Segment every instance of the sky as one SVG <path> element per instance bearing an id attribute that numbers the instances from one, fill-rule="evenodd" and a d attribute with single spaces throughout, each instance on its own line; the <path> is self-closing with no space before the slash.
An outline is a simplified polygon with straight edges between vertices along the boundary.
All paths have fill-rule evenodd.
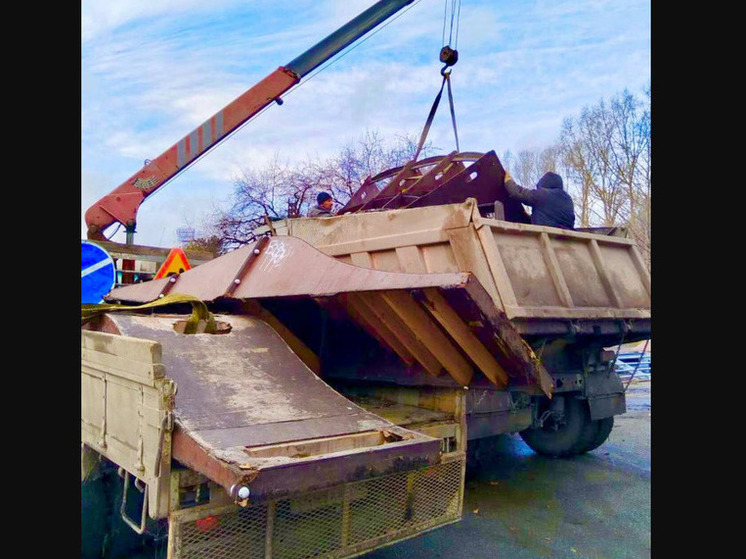
<path id="1" fill-rule="evenodd" d="M 451 24 L 452 0 L 417 0 L 353 45 L 318 74 L 312 73 L 285 95 L 282 107 L 275 103 L 146 199 L 138 210 L 135 244 L 162 247 L 178 247 L 177 228 L 194 227 L 199 234 L 206 215 L 229 204 L 234 179 L 245 169 L 259 169 L 276 156 L 282 163 L 328 157 L 369 130 L 393 141 L 397 136 L 420 134 L 441 83 L 439 54 L 444 43 L 456 48 L 460 56 L 451 74 L 460 150 L 503 153 L 544 147 L 558 139 L 563 119 L 577 117 L 583 108 L 609 99 L 626 89 L 639 96 L 651 79 L 651 0 L 461 0 L 458 21 Z M 86 239 L 85 211 L 156 157 L 270 73 L 288 63 L 374 3 L 374 0 L 210 0 L 81 0 L 81 239 Z M 427 139 L 444 154 L 456 149 L 447 101 L 444 96 Z M 110 227 L 105 234 L 114 242 L 125 242 L 124 228 Z"/>

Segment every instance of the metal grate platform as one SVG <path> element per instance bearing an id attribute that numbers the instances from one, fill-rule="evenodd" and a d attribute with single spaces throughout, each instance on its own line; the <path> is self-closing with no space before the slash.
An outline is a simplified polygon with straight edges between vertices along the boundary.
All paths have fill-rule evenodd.
<path id="1" fill-rule="evenodd" d="M 460 519 L 462 513 L 464 460 L 462 458 L 423 469 L 404 472 L 347 484 L 289 499 L 282 499 L 244 508 L 231 505 L 217 508 L 208 506 L 198 507 L 172 512 L 170 520 L 171 531 L 169 557 L 176 559 L 198 558 L 203 559 L 302 559 L 317 557 L 341 559 L 351 557 Z"/>

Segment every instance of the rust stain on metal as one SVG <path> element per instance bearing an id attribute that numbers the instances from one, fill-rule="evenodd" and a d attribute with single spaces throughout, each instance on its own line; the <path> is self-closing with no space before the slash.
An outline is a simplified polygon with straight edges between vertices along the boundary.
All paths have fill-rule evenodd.
<path id="1" fill-rule="evenodd" d="M 177 426 L 174 430 L 172 438 L 172 454 L 175 459 L 192 469 L 203 474 L 226 489 L 228 493 L 235 484 L 249 484 L 257 478 L 259 472 L 255 470 L 243 471 L 232 465 L 223 461 L 215 459 L 208 450 L 197 443 L 183 427 Z"/>

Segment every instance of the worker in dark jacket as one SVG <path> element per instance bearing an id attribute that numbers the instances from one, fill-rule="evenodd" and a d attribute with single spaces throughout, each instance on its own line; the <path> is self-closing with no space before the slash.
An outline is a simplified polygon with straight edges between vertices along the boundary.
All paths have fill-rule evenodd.
<path id="1" fill-rule="evenodd" d="M 535 189 L 527 189 L 519 186 L 507 170 L 505 176 L 505 188 L 510 196 L 524 204 L 532 207 L 531 223 L 535 225 L 551 226 L 567 229 L 573 229 L 575 220 L 573 202 L 570 196 L 563 188 L 562 178 L 557 173 L 549 172 L 545 173 L 538 182 Z"/>
<path id="2" fill-rule="evenodd" d="M 309 210 L 308 217 L 330 217 L 334 215 L 331 210 L 333 206 L 333 199 L 331 195 L 326 192 L 320 192 L 317 196 L 317 205 Z"/>

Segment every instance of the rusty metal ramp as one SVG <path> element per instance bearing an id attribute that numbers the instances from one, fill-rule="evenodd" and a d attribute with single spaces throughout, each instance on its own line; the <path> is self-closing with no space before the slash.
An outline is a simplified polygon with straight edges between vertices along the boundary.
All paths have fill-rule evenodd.
<path id="1" fill-rule="evenodd" d="M 359 407 L 335 391 L 305 365 L 274 330 L 262 320 L 253 317 L 220 315 L 215 317 L 221 327 L 219 334 L 181 334 L 175 326 L 185 318 L 181 315 L 106 314 L 104 331 L 161 343 L 165 375 L 176 381 L 177 391 L 174 400 L 175 427 L 172 439 L 172 458 L 218 483 L 234 497 L 239 486 L 250 487 L 252 502 L 281 497 L 299 491 L 309 491 L 395 472 L 437 464 L 440 459 L 440 440 L 401 428 Z"/>
<path id="2" fill-rule="evenodd" d="M 435 273 L 412 273 L 388 272 L 343 263 L 325 254 L 299 238 L 283 236 L 262 239 L 177 276 L 114 289 L 105 299 L 110 302 L 149 304 L 167 295 L 188 294 L 219 308 L 234 307 L 238 313 L 258 314 L 247 310 L 247 304 L 271 300 L 312 300 L 344 315 L 397 355 L 408 368 L 407 375 L 422 371 L 431 377 L 441 377 L 454 386 L 464 386 L 483 381 L 499 388 L 517 384 L 532 386 L 549 396 L 552 390 L 552 380 L 534 353 L 504 314 L 499 310 L 475 276 L 467 272 Z"/>

